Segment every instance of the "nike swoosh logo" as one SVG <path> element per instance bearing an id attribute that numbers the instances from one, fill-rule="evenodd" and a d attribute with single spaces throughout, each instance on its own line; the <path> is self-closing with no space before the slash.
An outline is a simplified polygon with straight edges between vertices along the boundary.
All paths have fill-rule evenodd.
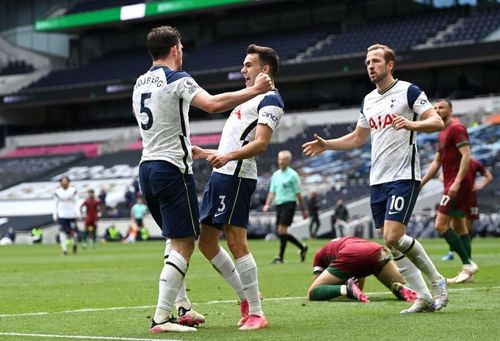
<path id="1" fill-rule="evenodd" d="M 400 213 L 401 212 L 395 211 L 389 211 L 388 214 L 391 215 Z"/>
<path id="2" fill-rule="evenodd" d="M 214 217 L 217 217 L 225 213 L 226 212 L 219 212 L 215 214 L 214 213 Z"/>

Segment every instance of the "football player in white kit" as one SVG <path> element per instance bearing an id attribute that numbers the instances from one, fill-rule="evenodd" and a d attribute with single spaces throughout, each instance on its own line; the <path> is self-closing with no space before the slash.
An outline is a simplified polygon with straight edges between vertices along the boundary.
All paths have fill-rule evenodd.
<path id="1" fill-rule="evenodd" d="M 238 324 L 241 330 L 253 330 L 267 327 L 268 323 L 261 306 L 256 262 L 248 247 L 247 234 L 251 196 L 256 187 L 257 177 L 257 167 L 255 156 L 265 151 L 284 113 L 284 105 L 281 97 L 273 82 L 273 89 L 246 102 L 234 109 L 224 125 L 218 150 L 208 150 L 193 146 L 193 158 L 206 158 L 214 169 L 206 186 L 200 210 L 201 226 L 199 245 L 200 250 L 235 291 L 240 301 L 241 318 Z M 267 73 L 274 81 L 279 65 L 279 57 L 272 48 L 251 44 L 247 49 L 247 53 L 241 70 L 247 87 L 253 86 L 259 73 Z M 224 231 L 228 246 L 235 260 L 234 262 L 226 251 L 219 244 L 220 231 Z"/>
<path id="2" fill-rule="evenodd" d="M 68 254 L 67 245 L 68 241 L 72 243 L 73 254 L 77 254 L 78 232 L 76 221 L 80 216 L 80 212 L 78 202 L 78 194 L 76 190 L 73 186 L 70 186 L 70 180 L 68 176 L 63 176 L 60 180 L 60 187 L 55 191 L 54 198 L 54 203 L 53 220 L 60 225 L 59 238 L 63 256 Z"/>
<path id="3" fill-rule="evenodd" d="M 133 109 L 139 126 L 143 144 L 143 150 L 139 168 L 139 177 L 141 189 L 150 212 L 158 225 L 162 228 L 162 235 L 170 240 L 172 244 L 166 246 L 165 264 L 160 275 L 158 301 L 150 332 L 155 333 L 178 331 L 182 332 L 197 331 L 192 327 L 181 324 L 182 316 L 178 321 L 171 314 L 180 287 L 184 287 L 184 279 L 199 230 L 199 217 L 197 197 L 193 178 L 188 107 L 193 105 L 209 113 L 224 112 L 260 94 L 267 92 L 273 86 L 270 77 L 265 74 L 258 74 L 254 85 L 241 90 L 212 96 L 201 88 L 191 76 L 182 70 L 183 47 L 178 29 L 168 26 L 153 28 L 148 34 L 146 44 L 153 61 L 153 66 L 136 80 L 133 93 Z M 187 319 L 183 323 L 192 325 L 203 322 L 195 316 L 197 320 Z"/>
<path id="4" fill-rule="evenodd" d="M 385 242 L 391 249 L 402 274 L 417 293 L 419 297 L 410 308 L 402 311 L 401 314 L 439 310 L 446 306 L 448 299 L 446 280 L 436 269 L 420 242 L 406 234 L 406 226 L 411 215 L 419 192 L 421 176 L 416 141 L 416 132 L 432 132 L 444 129 L 444 123 L 428 100 L 424 92 L 415 85 L 392 77 L 395 63 L 395 52 L 385 45 L 376 44 L 367 48 L 366 65 L 369 78 L 377 87 L 365 97 L 361 106 L 361 113 L 355 131 L 337 139 L 326 140 L 317 135 L 314 140 L 303 145 L 303 152 L 309 156 L 317 155 L 326 150 L 345 150 L 362 146 L 370 136 L 372 145 L 370 181 L 371 195 L 370 199 L 373 218 L 377 228 L 382 228 Z M 432 296 L 419 270 L 427 276 L 432 285 Z"/>

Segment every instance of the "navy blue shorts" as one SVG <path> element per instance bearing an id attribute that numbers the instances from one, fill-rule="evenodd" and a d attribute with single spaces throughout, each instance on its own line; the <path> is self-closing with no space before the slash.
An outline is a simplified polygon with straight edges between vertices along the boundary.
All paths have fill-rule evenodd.
<path id="1" fill-rule="evenodd" d="M 76 219 L 72 218 L 58 218 L 58 222 L 60 226 L 60 230 L 66 233 L 67 234 L 71 234 L 78 231 L 77 228 Z"/>
<path id="2" fill-rule="evenodd" d="M 207 225 L 212 226 L 218 229 L 222 229 L 224 225 L 232 225 L 246 228 L 248 226 L 250 203 L 251 197 L 256 187 L 257 180 L 244 178 L 213 172 L 205 187 L 200 212 L 201 223 Z"/>
<path id="3" fill-rule="evenodd" d="M 199 210 L 194 180 L 192 175 L 182 173 L 179 168 L 168 162 L 164 161 L 145 161 L 140 164 L 139 171 L 139 179 L 141 190 L 148 208 L 157 224 L 161 227 L 163 237 L 178 239 L 180 238 L 195 237 L 199 235 Z"/>
<path id="4" fill-rule="evenodd" d="M 413 180 L 400 180 L 371 186 L 371 196 L 370 200 L 372 213 L 376 228 L 382 228 L 385 220 L 401 222 L 405 225 L 407 225 L 413 211 L 420 189 L 420 182 Z"/>

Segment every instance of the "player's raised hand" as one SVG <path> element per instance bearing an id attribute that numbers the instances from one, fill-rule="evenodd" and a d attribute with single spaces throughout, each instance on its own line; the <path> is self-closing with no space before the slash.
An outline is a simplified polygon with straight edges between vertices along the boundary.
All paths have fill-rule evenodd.
<path id="1" fill-rule="evenodd" d="M 264 93 L 271 90 L 273 86 L 272 81 L 269 75 L 261 72 L 257 76 L 254 83 L 254 87 L 261 93 Z"/>
<path id="2" fill-rule="evenodd" d="M 230 160 L 225 154 L 221 154 L 215 153 L 216 154 L 212 154 L 207 157 L 207 161 L 215 168 L 220 168 L 227 164 Z"/>
<path id="3" fill-rule="evenodd" d="M 392 114 L 393 120 L 392 125 L 394 129 L 398 130 L 402 129 L 409 130 L 415 130 L 414 122 L 409 120 L 404 117 L 394 114 Z"/>
<path id="4" fill-rule="evenodd" d="M 192 158 L 195 159 L 202 159 L 207 157 L 207 156 L 203 149 L 198 146 L 194 145 L 192 145 L 191 148 L 192 154 Z"/>
<path id="5" fill-rule="evenodd" d="M 319 154 L 326 150 L 326 140 L 316 134 L 314 134 L 314 136 L 315 140 L 313 141 L 307 142 L 302 145 L 303 153 L 308 156 L 314 156 Z"/>

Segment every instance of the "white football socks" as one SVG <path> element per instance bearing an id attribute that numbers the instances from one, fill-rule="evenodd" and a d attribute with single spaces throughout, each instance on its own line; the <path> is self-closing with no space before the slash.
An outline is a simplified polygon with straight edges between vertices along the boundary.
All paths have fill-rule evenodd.
<path id="1" fill-rule="evenodd" d="M 175 251 L 171 251 L 160 275 L 159 284 L 159 290 L 158 301 L 154 317 L 154 321 L 157 323 L 165 322 L 171 315 L 172 309 L 187 269 L 188 265 L 186 260 L 182 255 Z"/>
<path id="2" fill-rule="evenodd" d="M 249 315 L 263 316 L 263 313 L 260 300 L 257 269 L 256 263 L 251 253 L 250 253 L 236 260 L 236 270 L 238 271 L 241 281 L 243 285 L 243 290 L 248 301 L 249 305 Z"/>
<path id="3" fill-rule="evenodd" d="M 225 280 L 233 289 L 237 295 L 240 301 L 245 300 L 246 298 L 243 288 L 243 285 L 238 272 L 236 269 L 231 257 L 224 248 L 220 247 L 219 252 L 211 261 L 212 264 Z"/>
<path id="4" fill-rule="evenodd" d="M 182 283 L 175 301 L 175 306 L 177 310 L 181 306 L 187 310 L 191 309 L 191 303 L 187 295 L 186 289 L 185 278 L 183 278 Z M 166 242 L 164 254 L 164 261 L 166 262 L 168 259 L 169 255 L 171 251 L 171 240 L 167 238 Z"/>
<path id="5" fill-rule="evenodd" d="M 67 253 L 67 244 L 66 239 L 67 241 L 66 233 L 64 232 L 59 232 L 59 236 L 61 248 L 64 253 Z"/>
<path id="6" fill-rule="evenodd" d="M 394 247 L 396 249 L 405 255 L 408 259 L 414 263 L 416 267 L 424 273 L 430 281 L 436 281 L 442 278 L 441 274 L 437 270 L 421 244 L 419 241 L 405 234 L 400 239 Z"/>
<path id="7" fill-rule="evenodd" d="M 403 276 L 411 288 L 415 290 L 420 298 L 422 298 L 428 301 L 432 301 L 433 300 L 432 296 L 424 279 L 420 271 L 410 260 L 397 250 L 394 250 L 393 253 L 394 259 L 402 276 Z"/>

